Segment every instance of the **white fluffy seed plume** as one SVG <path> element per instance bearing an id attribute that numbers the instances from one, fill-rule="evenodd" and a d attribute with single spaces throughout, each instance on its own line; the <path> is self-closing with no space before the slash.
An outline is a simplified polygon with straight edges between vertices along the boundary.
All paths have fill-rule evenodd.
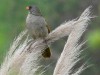
<path id="1" fill-rule="evenodd" d="M 79 40 L 81 37 L 84 31 L 86 31 L 86 29 L 91 18 L 92 18 L 90 14 L 90 8 L 92 7 L 88 7 L 82 14 L 79 18 L 79 19 L 74 22 L 74 27 L 69 36 L 64 48 L 63 52 L 62 52 L 60 57 L 55 68 L 54 73 L 53 75 L 70 75 L 70 74 L 72 70 L 73 66 L 75 66 L 75 64 L 82 58 L 78 58 L 82 51 L 80 51 L 81 47 L 85 44 L 82 44 L 84 43 L 78 44 Z M 83 64 L 76 72 L 71 75 L 78 75 L 85 69 Z"/>
<path id="2" fill-rule="evenodd" d="M 86 29 L 90 20 L 91 16 L 90 15 L 90 7 L 86 9 L 79 18 L 80 19 L 75 19 L 71 21 L 66 22 L 62 24 L 54 30 L 49 34 L 48 35 L 45 39 L 45 41 L 41 39 L 35 40 L 29 39 L 27 33 L 27 31 L 23 31 L 14 41 L 12 45 L 5 58 L 5 59 L 0 68 L 0 75 L 38 75 L 36 74 L 40 75 L 44 73 L 43 72 L 39 72 L 40 67 L 42 69 L 43 69 L 39 62 L 43 59 L 42 55 L 42 51 L 46 49 L 44 48 L 47 48 L 47 45 L 49 45 L 56 41 L 57 40 L 65 36 L 69 36 L 68 39 L 67 43 L 65 45 L 63 52 L 62 52 L 60 57 L 55 68 L 54 73 L 53 75 L 69 75 L 69 73 L 71 70 L 71 69 L 80 59 L 77 58 L 77 56 L 79 56 L 81 52 L 79 51 L 81 47 L 83 44 L 78 45 L 78 42 L 83 33 Z M 84 68 L 84 66 L 83 66 L 74 74 L 72 75 L 79 75 Z"/>

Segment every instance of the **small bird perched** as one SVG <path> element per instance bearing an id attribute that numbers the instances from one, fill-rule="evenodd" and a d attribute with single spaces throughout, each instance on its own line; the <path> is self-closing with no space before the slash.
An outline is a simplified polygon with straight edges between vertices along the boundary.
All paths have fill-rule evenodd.
<path id="1" fill-rule="evenodd" d="M 26 26 L 30 35 L 31 35 L 34 40 L 41 39 L 45 40 L 45 38 L 48 34 L 49 32 L 50 34 L 50 30 L 46 22 L 44 17 L 42 16 L 40 11 L 39 8 L 34 5 L 30 6 L 27 6 L 26 9 L 29 10 L 28 17 L 27 15 L 26 22 Z M 50 58 L 51 54 L 49 46 L 48 48 L 47 48 L 42 52 L 42 56 L 45 58 Z"/>

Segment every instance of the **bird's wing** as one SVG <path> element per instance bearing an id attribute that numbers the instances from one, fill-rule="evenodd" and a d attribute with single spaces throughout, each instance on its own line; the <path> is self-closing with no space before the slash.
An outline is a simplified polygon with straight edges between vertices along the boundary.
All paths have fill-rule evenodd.
<path id="1" fill-rule="evenodd" d="M 49 47 L 47 48 L 42 52 L 42 56 L 45 58 L 50 58 L 51 56 L 51 52 Z"/>
<path id="2" fill-rule="evenodd" d="M 46 25 L 47 29 L 48 29 L 48 33 L 50 33 L 51 30 L 49 25 Z"/>

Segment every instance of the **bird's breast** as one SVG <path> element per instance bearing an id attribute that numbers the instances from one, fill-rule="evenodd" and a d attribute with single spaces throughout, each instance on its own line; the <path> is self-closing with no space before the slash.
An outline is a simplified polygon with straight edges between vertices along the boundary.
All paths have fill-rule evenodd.
<path id="1" fill-rule="evenodd" d="M 38 18 L 39 17 L 29 14 L 28 15 L 26 19 L 26 23 L 30 23 L 35 22 Z"/>
<path id="2" fill-rule="evenodd" d="M 38 38 L 47 36 L 48 32 L 47 28 L 46 27 L 46 23 L 43 17 L 31 15 L 28 15 L 26 21 L 27 28 L 30 34 L 35 37 Z"/>

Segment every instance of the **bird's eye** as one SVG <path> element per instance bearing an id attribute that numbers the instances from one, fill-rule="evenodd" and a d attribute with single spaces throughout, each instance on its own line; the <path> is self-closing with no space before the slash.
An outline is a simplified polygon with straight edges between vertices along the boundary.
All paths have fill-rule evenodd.
<path id="1" fill-rule="evenodd" d="M 31 6 L 27 6 L 26 8 L 27 10 L 31 10 L 32 7 Z"/>
<path id="2" fill-rule="evenodd" d="M 33 7 L 29 6 L 29 10 Z"/>

